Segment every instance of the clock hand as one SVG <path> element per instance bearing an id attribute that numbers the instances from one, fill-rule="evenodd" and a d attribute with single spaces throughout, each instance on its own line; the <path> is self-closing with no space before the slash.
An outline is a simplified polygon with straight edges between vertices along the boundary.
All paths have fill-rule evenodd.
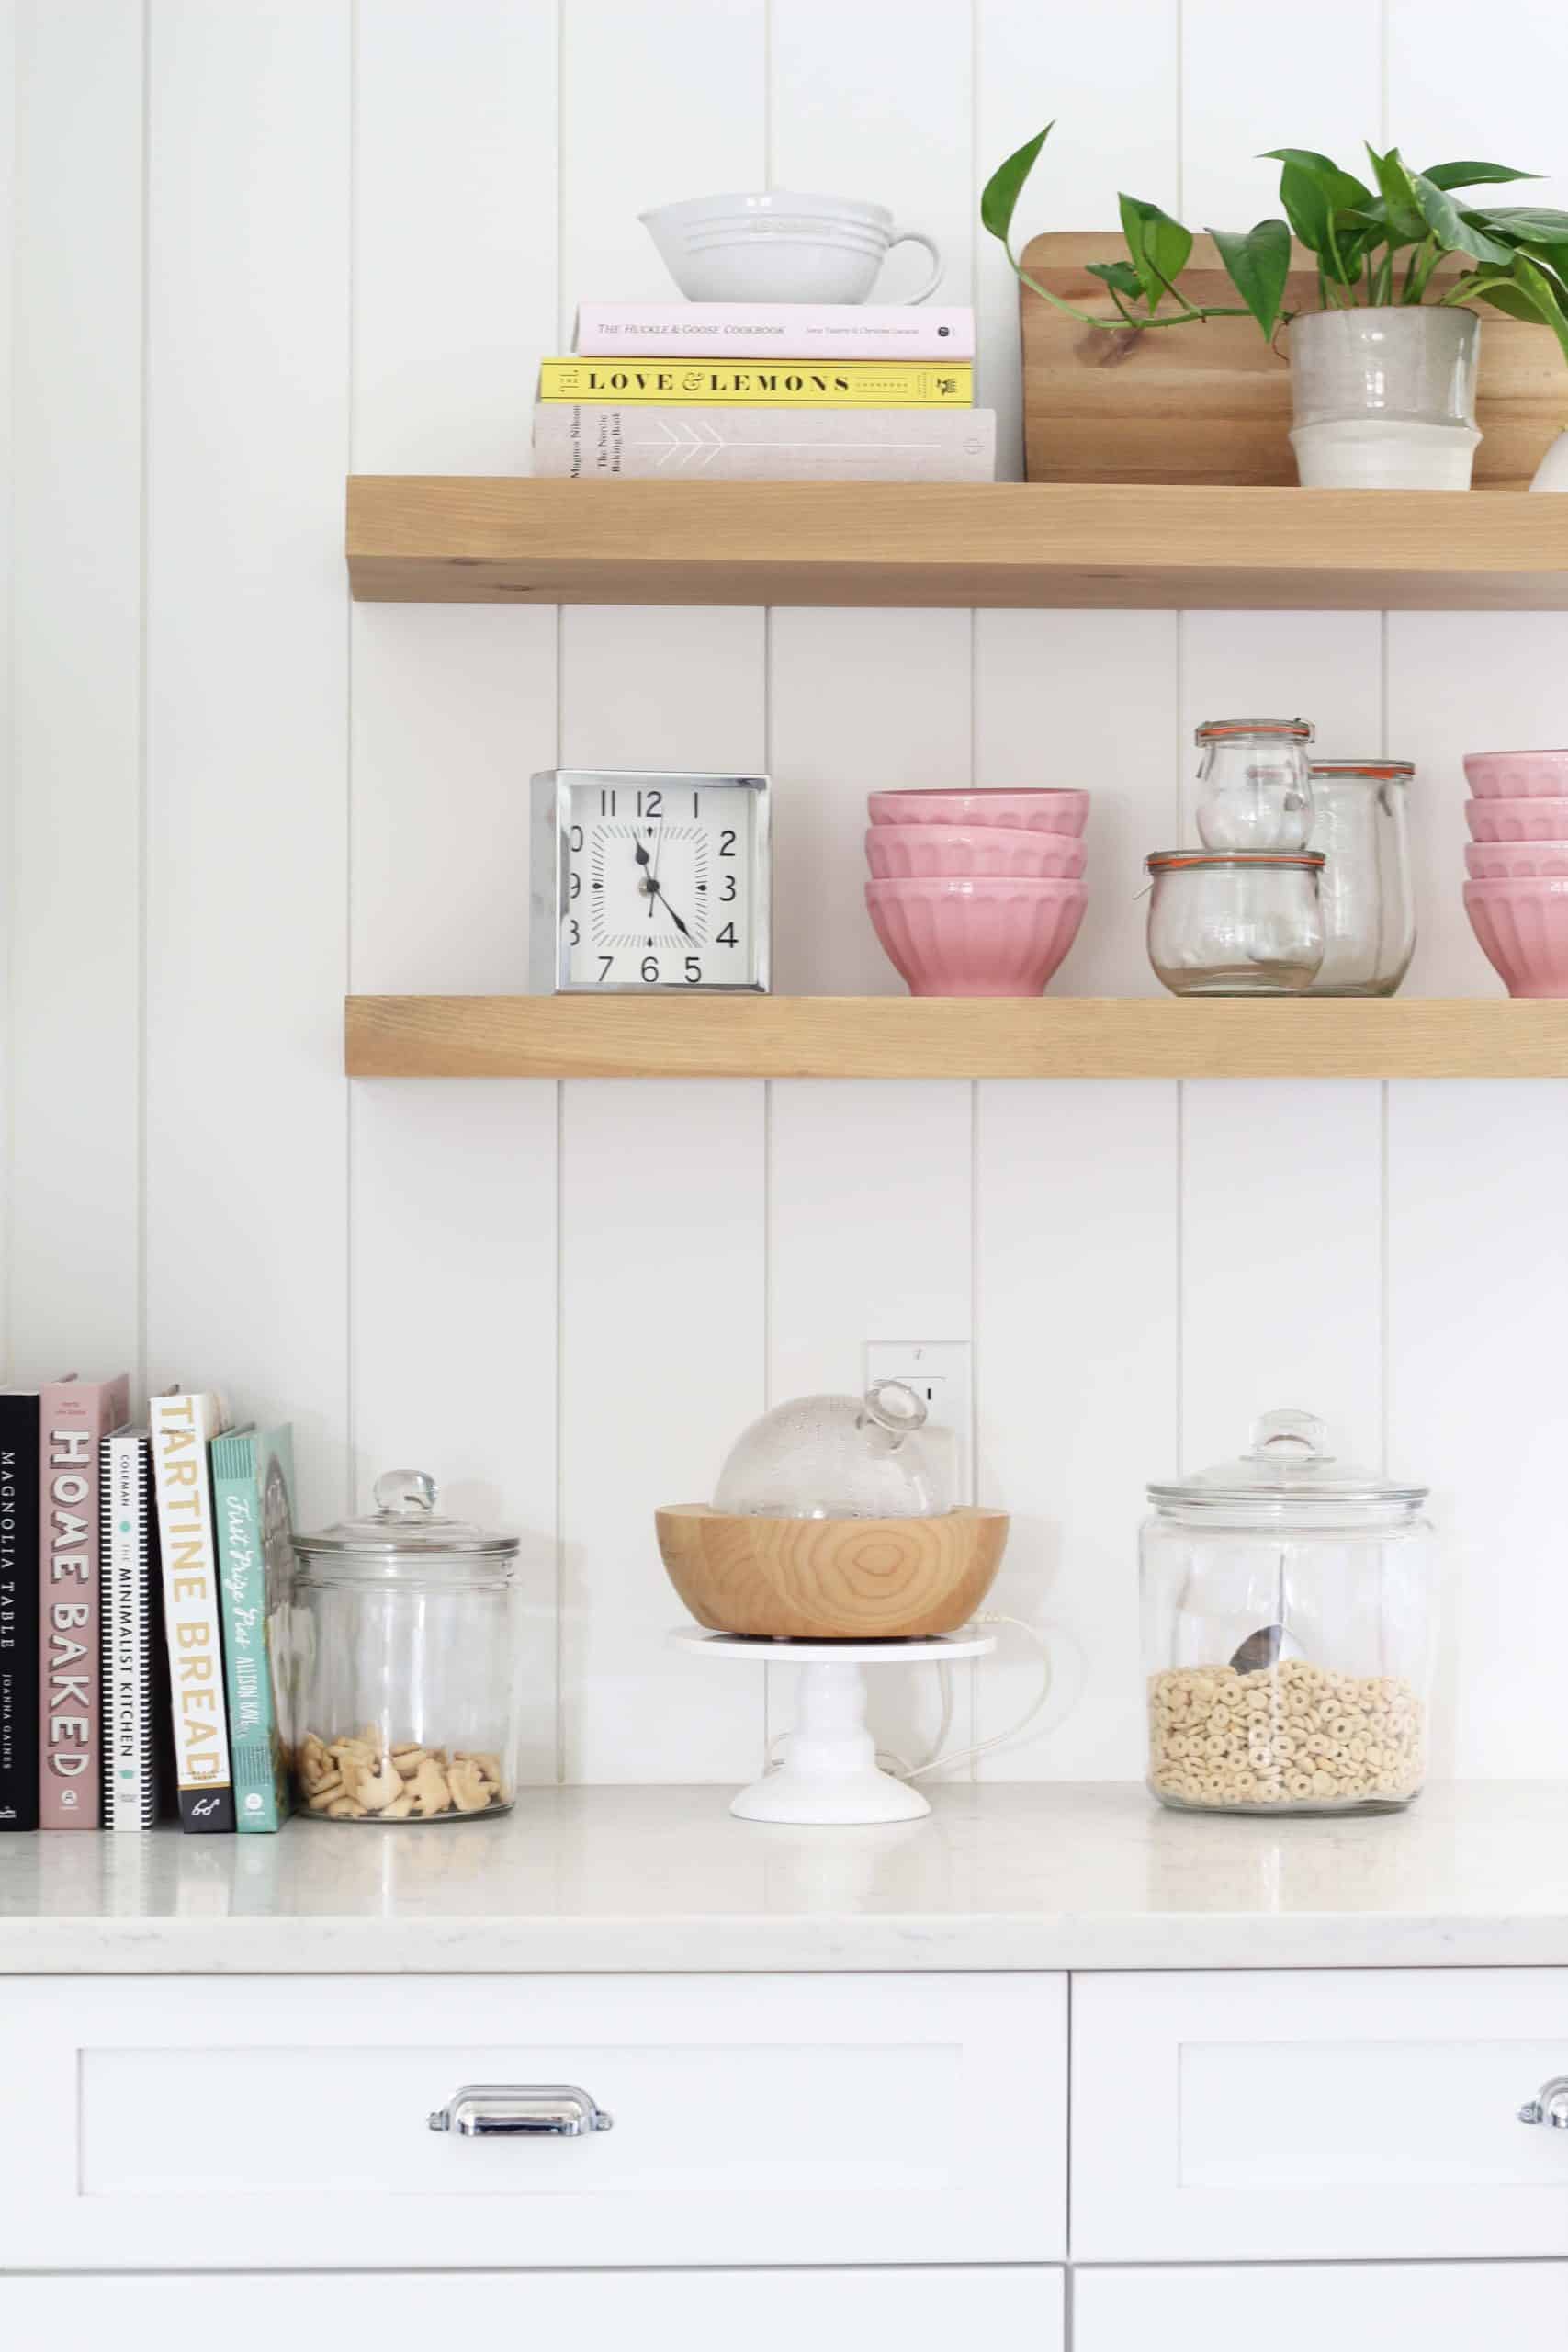
<path id="1" fill-rule="evenodd" d="M 650 882 L 651 892 L 662 902 L 665 910 L 682 936 L 691 939 L 692 935 L 687 926 L 672 907 L 656 879 Z"/>

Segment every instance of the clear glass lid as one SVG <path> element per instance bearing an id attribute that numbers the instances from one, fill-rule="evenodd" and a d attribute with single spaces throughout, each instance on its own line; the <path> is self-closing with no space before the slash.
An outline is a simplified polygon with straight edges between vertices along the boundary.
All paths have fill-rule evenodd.
<path id="1" fill-rule="evenodd" d="M 920 1517 L 937 1515 L 950 1507 L 940 1471 L 919 1432 L 927 1418 L 925 1402 L 904 1382 L 875 1383 L 863 1396 L 818 1395 L 794 1399 L 771 1410 L 745 1430 L 727 1458 L 715 1491 L 715 1509 L 736 1515 L 835 1519 Z"/>
<path id="2" fill-rule="evenodd" d="M 1332 1452 L 1326 1424 L 1310 1413 L 1287 1408 L 1267 1413 L 1253 1425 L 1249 1452 L 1186 1478 L 1148 1486 L 1149 1499 L 1162 1509 L 1202 1510 L 1219 1506 L 1233 1513 L 1255 1505 L 1261 1514 L 1315 1516 L 1326 1509 L 1339 1519 L 1359 1508 L 1383 1516 L 1391 1509 L 1412 1510 L 1426 1500 L 1429 1488 L 1388 1479 L 1372 1470 L 1339 1460 Z"/>
<path id="3" fill-rule="evenodd" d="M 375 1511 L 294 1539 L 301 1560 L 324 1559 L 333 1577 L 361 1575 L 385 1577 L 404 1572 L 415 1580 L 440 1566 L 447 1578 L 468 1577 L 479 1581 L 504 1578 L 518 1553 L 518 1536 L 446 1516 L 437 1510 L 438 1491 L 435 1481 L 423 1472 L 402 1469 L 384 1473 L 374 1484 Z"/>

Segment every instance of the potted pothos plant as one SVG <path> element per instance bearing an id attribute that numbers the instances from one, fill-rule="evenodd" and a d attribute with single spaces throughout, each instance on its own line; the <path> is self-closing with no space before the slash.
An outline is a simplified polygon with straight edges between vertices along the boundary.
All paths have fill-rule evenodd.
<path id="1" fill-rule="evenodd" d="M 1125 254 L 1088 266 L 1111 295 L 1111 314 L 1089 313 L 1031 277 L 1013 252 L 1010 235 L 1018 201 L 1054 125 L 1048 125 L 998 168 L 981 196 L 982 224 L 1000 241 L 1019 278 L 1050 304 L 1098 330 L 1159 329 L 1191 326 L 1215 317 L 1250 316 L 1270 342 L 1288 324 L 1298 476 L 1306 486 L 1467 488 L 1478 439 L 1473 413 L 1480 303 L 1550 330 L 1568 357 L 1568 213 L 1539 207 L 1480 205 L 1469 190 L 1538 176 L 1504 164 L 1460 161 L 1413 171 L 1396 149 L 1369 150 L 1370 180 L 1312 150 L 1286 147 L 1267 152 L 1280 166 L 1280 217 L 1263 220 L 1247 232 L 1208 231 L 1238 300 L 1219 305 L 1190 300 L 1180 282 L 1192 251 L 1192 233 L 1156 204 L 1122 194 L 1119 199 Z M 1285 309 L 1293 234 L 1316 262 L 1317 308 Z"/>

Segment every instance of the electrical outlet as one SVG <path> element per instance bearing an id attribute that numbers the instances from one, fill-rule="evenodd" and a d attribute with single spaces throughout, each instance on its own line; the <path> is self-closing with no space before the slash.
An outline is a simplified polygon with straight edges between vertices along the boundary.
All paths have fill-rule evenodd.
<path id="1" fill-rule="evenodd" d="M 920 1396 L 928 1409 L 927 1434 L 939 1440 L 948 1452 L 953 1501 L 961 1505 L 974 1500 L 971 1461 L 972 1417 L 972 1348 L 969 1342 L 868 1341 L 865 1348 L 866 1382 L 892 1379 L 906 1383 Z"/>

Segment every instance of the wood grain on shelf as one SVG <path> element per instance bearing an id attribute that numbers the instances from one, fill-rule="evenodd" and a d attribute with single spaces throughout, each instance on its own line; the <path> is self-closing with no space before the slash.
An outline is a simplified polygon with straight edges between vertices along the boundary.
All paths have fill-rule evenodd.
<path id="1" fill-rule="evenodd" d="M 927 606 L 1382 609 L 1568 608 L 1568 514 L 1560 500 L 1520 492 L 1359 492 L 1111 484 L 890 485 L 538 481 L 518 478 L 354 477 L 349 483 L 348 561 L 355 596 L 367 601 Z"/>
<path id="2" fill-rule="evenodd" d="M 1484 999 L 1305 1000 L 785 998 L 705 996 L 673 998 L 377 996 L 346 1000 L 345 1065 L 350 1077 L 1175 1078 L 1568 1078 L 1568 1003 Z"/>
<path id="3" fill-rule="evenodd" d="M 1027 472 L 1031 483 L 1294 484 L 1287 327 L 1272 349 L 1250 318 L 1212 320 L 1198 325 L 1109 332 L 1082 324 L 1020 285 Z M 1564 420 L 1562 356 L 1551 332 L 1483 309 L 1476 419 L 1483 433 L 1472 477 L 1479 489 L 1523 491 Z M 1024 249 L 1024 266 L 1052 292 L 1097 315 L 1116 315 L 1107 289 L 1086 272 L 1087 262 L 1114 258 L 1124 250 L 1119 231 L 1042 234 Z M 1180 284 L 1197 305 L 1238 300 L 1208 237 L 1199 236 Z M 1299 245 L 1284 303 L 1289 310 L 1318 309 L 1315 268 Z"/>

